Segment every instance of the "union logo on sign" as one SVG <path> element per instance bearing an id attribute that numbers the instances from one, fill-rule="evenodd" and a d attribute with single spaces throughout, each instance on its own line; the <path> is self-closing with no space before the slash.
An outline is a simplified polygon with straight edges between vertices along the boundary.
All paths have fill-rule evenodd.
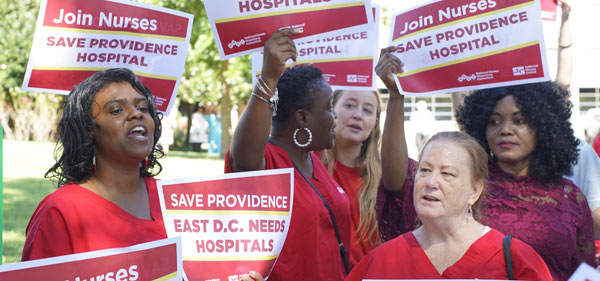
<path id="1" fill-rule="evenodd" d="M 518 66 L 520 67 L 513 67 L 513 74 L 514 76 L 518 76 L 525 75 L 525 68 L 522 66 Z"/>

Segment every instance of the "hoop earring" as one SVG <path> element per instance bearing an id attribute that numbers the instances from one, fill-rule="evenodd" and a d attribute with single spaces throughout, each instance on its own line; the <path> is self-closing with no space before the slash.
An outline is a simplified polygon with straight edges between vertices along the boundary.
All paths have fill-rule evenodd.
<path id="1" fill-rule="evenodd" d="M 302 144 L 297 140 L 297 134 L 300 130 L 300 128 L 298 128 L 294 131 L 293 138 L 294 143 L 299 147 L 304 148 L 308 146 L 312 141 L 312 133 L 310 129 L 305 127 L 301 129 L 304 129 L 308 134 L 308 139 L 306 143 Z"/>

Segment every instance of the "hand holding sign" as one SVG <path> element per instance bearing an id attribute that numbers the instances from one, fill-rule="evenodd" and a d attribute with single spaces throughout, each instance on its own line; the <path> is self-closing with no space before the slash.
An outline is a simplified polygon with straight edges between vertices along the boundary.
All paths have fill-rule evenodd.
<path id="1" fill-rule="evenodd" d="M 289 36 L 300 33 L 293 29 L 289 28 L 285 28 L 276 32 L 266 41 L 264 50 L 265 54 L 263 58 L 263 64 L 261 78 L 270 85 L 275 85 L 285 70 L 286 66 L 285 65 L 287 60 L 291 59 L 295 61 L 297 56 L 297 50 L 295 44 Z"/>
<path id="2" fill-rule="evenodd" d="M 400 93 L 394 79 L 394 74 L 399 74 L 404 72 L 402 68 L 404 64 L 400 60 L 400 59 L 393 54 L 398 48 L 394 46 L 390 46 L 381 50 L 380 57 L 378 62 L 375 68 L 377 74 L 383 82 L 388 90 L 392 93 Z"/>

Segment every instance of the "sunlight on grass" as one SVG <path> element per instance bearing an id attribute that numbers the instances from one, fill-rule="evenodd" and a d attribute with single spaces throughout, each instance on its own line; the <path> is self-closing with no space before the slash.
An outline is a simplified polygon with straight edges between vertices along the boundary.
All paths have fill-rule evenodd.
<path id="1" fill-rule="evenodd" d="M 21 253 L 25 238 L 25 230 L 32 214 L 40 201 L 48 194 L 53 192 L 56 188 L 54 183 L 43 178 L 45 173 L 54 163 L 53 155 L 55 143 L 23 142 L 4 140 L 3 145 L 3 170 L 4 176 L 3 205 L 4 203 L 2 238 L 3 236 L 2 255 L 3 263 L 12 263 L 20 261 Z M 198 178 L 223 174 L 223 160 L 214 155 L 210 155 L 206 153 L 171 151 L 167 157 L 159 160 L 163 167 L 163 172 L 156 177 L 159 179 Z"/>

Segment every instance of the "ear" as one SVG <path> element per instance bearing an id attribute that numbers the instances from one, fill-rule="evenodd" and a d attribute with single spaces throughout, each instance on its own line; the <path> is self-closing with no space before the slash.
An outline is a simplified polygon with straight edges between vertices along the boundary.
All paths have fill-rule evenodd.
<path id="1" fill-rule="evenodd" d="M 308 123 L 308 119 L 307 117 L 308 113 L 306 110 L 302 109 L 297 109 L 294 116 L 297 123 L 302 127 L 307 127 Z"/>
<path id="2" fill-rule="evenodd" d="M 475 182 L 474 181 L 473 189 L 473 193 L 469 199 L 469 204 L 472 205 L 480 198 L 484 189 L 485 184 L 483 180 L 479 180 Z"/>

